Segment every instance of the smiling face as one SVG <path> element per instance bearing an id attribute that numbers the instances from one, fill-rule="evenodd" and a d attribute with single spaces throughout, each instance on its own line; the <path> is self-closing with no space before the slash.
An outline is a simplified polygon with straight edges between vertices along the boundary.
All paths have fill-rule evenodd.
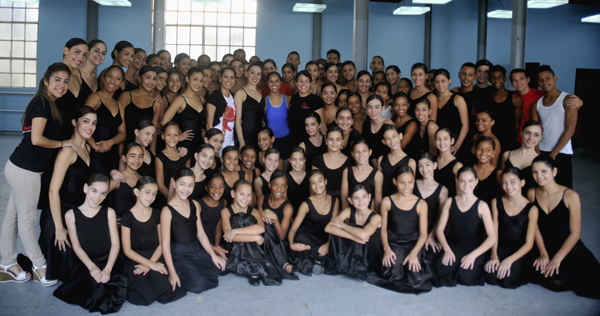
<path id="1" fill-rule="evenodd" d="M 212 165 L 214 161 L 215 154 L 215 150 L 212 148 L 206 148 L 204 149 L 203 149 L 199 152 L 194 155 L 194 156 L 196 160 L 196 165 L 201 168 L 199 169 L 205 170 L 209 169 Z"/>
<path id="2" fill-rule="evenodd" d="M 347 101 L 348 94 L 346 93 L 341 93 L 343 94 L 338 94 L 337 99 L 337 104 L 339 108 L 347 106 L 346 99 Z"/>
<path id="3" fill-rule="evenodd" d="M 396 129 L 385 130 L 383 137 L 383 143 L 391 149 L 393 150 L 397 149 L 400 145 L 400 142 L 402 138 L 402 135 L 398 133 Z"/>
<path id="4" fill-rule="evenodd" d="M 261 150 L 261 151 L 265 151 L 270 148 L 272 147 L 272 143 L 274 142 L 274 137 L 268 136 L 270 135 L 266 132 L 262 131 L 257 135 L 258 141 L 258 145 Z"/>
<path id="5" fill-rule="evenodd" d="M 518 179 L 520 178 L 516 175 L 512 173 L 503 173 L 502 178 L 502 187 L 504 191 L 509 195 L 507 196 L 514 197 L 520 195 L 521 195 L 523 184 L 524 186 L 524 180 Z"/>
<path id="6" fill-rule="evenodd" d="M 284 67 L 282 71 L 282 77 L 283 81 L 289 83 L 293 81 L 294 79 L 294 73 L 290 67 Z"/>
<path id="7" fill-rule="evenodd" d="M 420 68 L 416 68 L 411 72 L 411 76 L 413 83 L 416 86 L 414 87 L 418 87 L 422 86 L 425 82 L 427 75 L 424 70 L 425 69 Z"/>
<path id="8" fill-rule="evenodd" d="M 235 73 L 232 69 L 227 69 L 222 73 L 221 78 L 221 88 L 227 91 L 231 89 L 235 82 Z"/>
<path id="9" fill-rule="evenodd" d="M 322 174 L 318 173 L 314 173 L 309 179 L 309 185 L 312 192 L 316 195 L 322 194 L 325 192 L 326 188 L 327 181 L 325 179 Z"/>
<path id="10" fill-rule="evenodd" d="M 338 78 L 338 73 L 337 66 L 333 65 L 334 66 L 330 67 L 326 70 L 326 75 L 327 81 L 332 83 L 336 83 Z"/>
<path id="11" fill-rule="evenodd" d="M 485 65 L 481 65 L 477 68 L 476 72 L 477 78 L 477 82 L 481 84 L 486 84 L 488 83 L 489 67 L 490 66 Z"/>
<path id="12" fill-rule="evenodd" d="M 243 63 L 239 60 L 234 60 L 233 62 L 232 60 L 231 67 L 234 69 L 236 78 L 243 78 L 244 76 L 244 71 L 245 71 Z"/>
<path id="13" fill-rule="evenodd" d="M 459 187 L 462 191 L 463 193 L 468 194 L 472 194 L 474 189 L 476 186 L 478 182 L 478 180 L 475 176 L 475 174 L 469 171 L 466 171 L 461 173 L 458 177 L 458 181 Z"/>
<path id="14" fill-rule="evenodd" d="M 306 70 L 308 71 L 312 78 L 312 81 L 315 83 L 319 76 L 319 66 L 315 64 L 310 64 L 312 65 L 307 66 Z"/>
<path id="15" fill-rule="evenodd" d="M 180 131 L 179 132 L 179 127 L 175 125 L 172 125 L 167 127 L 162 135 L 163 140 L 164 139 L 166 146 L 170 147 L 171 148 L 176 148 L 177 144 L 178 144 Z"/>
<path id="16" fill-rule="evenodd" d="M 186 58 L 183 58 L 176 63 L 176 66 L 181 76 L 183 77 L 187 76 L 188 72 L 191 67 L 190 62 L 191 61 L 189 57 L 184 57 Z"/>
<path id="17" fill-rule="evenodd" d="M 92 185 L 85 184 L 83 189 L 86 196 L 86 200 L 88 204 L 92 207 L 96 207 L 100 205 L 105 199 L 108 193 L 108 183 L 103 181 L 98 181 L 91 184 Z"/>
<path id="18" fill-rule="evenodd" d="M 134 52 L 134 48 L 132 47 L 129 47 L 122 49 L 120 53 L 115 51 L 117 64 L 121 66 L 122 67 L 129 68 L 130 65 L 133 59 Z"/>
<path id="19" fill-rule="evenodd" d="M 63 52 L 65 56 L 63 61 L 72 69 L 80 68 L 79 67 L 84 64 L 88 57 L 88 47 L 85 43 L 71 47 L 69 50 L 66 46 Z"/>
<path id="20" fill-rule="evenodd" d="M 550 168 L 546 163 L 542 162 L 537 162 L 532 164 L 532 171 L 533 177 L 537 184 L 542 187 L 548 184 L 555 182 L 555 177 L 557 174 L 557 168 Z"/>
<path id="21" fill-rule="evenodd" d="M 424 102 L 419 102 L 415 107 L 415 115 L 418 121 L 421 122 L 426 122 L 429 118 L 430 113 L 430 109 L 428 105 Z"/>
<path id="22" fill-rule="evenodd" d="M 401 92 L 405 92 L 403 93 L 408 94 L 410 93 L 412 88 L 410 83 L 406 80 L 400 80 L 399 84 L 398 85 L 398 91 Z"/>
<path id="23" fill-rule="evenodd" d="M 145 207 L 150 207 L 150 206 L 154 201 L 156 197 L 158 192 L 158 188 L 157 184 L 153 183 L 150 183 L 146 184 L 140 189 L 139 190 L 136 188 L 133 190 L 135 195 L 137 196 L 137 201 Z"/>
<path id="24" fill-rule="evenodd" d="M 375 99 L 373 99 L 367 103 L 367 114 L 371 120 L 376 120 L 380 118 L 383 110 L 382 104 L 379 100 Z"/>
<path id="25" fill-rule="evenodd" d="M 50 75 L 49 80 L 44 79 L 44 83 L 46 88 L 46 91 L 52 100 L 56 100 L 61 97 L 66 93 L 68 89 L 70 75 L 65 71 L 59 71 Z"/>
<path id="26" fill-rule="evenodd" d="M 171 69 L 172 69 L 171 59 L 171 55 L 169 52 L 165 51 L 159 54 L 160 58 L 161 56 L 161 61 L 160 66 L 164 68 L 164 69 L 168 71 Z"/>
<path id="27" fill-rule="evenodd" d="M 263 65 L 263 75 L 266 79 L 268 75 L 268 74 L 272 72 L 277 71 L 277 69 L 273 63 L 269 62 L 268 62 Z"/>
<path id="28" fill-rule="evenodd" d="M 356 68 L 351 64 L 348 64 L 342 67 L 342 74 L 344 78 L 348 81 L 351 81 L 355 79 L 356 72 Z"/>
<path id="29" fill-rule="evenodd" d="M 386 104 L 390 96 L 390 93 L 387 86 L 385 85 L 379 85 L 376 90 L 375 93 L 375 94 L 380 96 L 383 100 Z"/>
<path id="30" fill-rule="evenodd" d="M 386 77 L 387 82 L 391 85 L 392 85 L 396 84 L 400 77 L 400 74 L 395 71 L 394 69 L 390 68 L 385 71 Z"/>
<path id="31" fill-rule="evenodd" d="M 476 147 L 476 156 L 479 163 L 482 164 L 490 163 L 491 161 L 494 157 L 494 145 L 489 141 L 481 141 Z"/>
<path id="32" fill-rule="evenodd" d="M 90 51 L 89 50 L 88 59 L 96 66 L 98 66 L 103 63 L 104 60 L 106 55 L 107 51 L 106 45 L 103 43 L 98 43 L 93 47 L 92 47 Z"/>
<path id="33" fill-rule="evenodd" d="M 185 176 L 180 178 L 175 181 L 175 191 L 177 196 L 182 200 L 186 200 L 192 193 L 195 185 L 195 181 L 194 177 L 190 176 Z"/>
<path id="34" fill-rule="evenodd" d="M 255 150 L 253 149 L 247 149 L 242 152 L 242 164 L 245 169 L 250 170 L 254 168 L 256 160 L 257 154 Z"/>
<path id="35" fill-rule="evenodd" d="M 298 89 L 300 96 L 305 96 L 309 94 L 310 94 L 310 84 L 311 82 L 309 78 L 303 75 L 299 75 L 297 80 L 296 82 L 296 86 Z"/>
<path id="36" fill-rule="evenodd" d="M 402 117 L 407 113 L 409 105 L 408 99 L 405 97 L 398 97 L 394 100 L 393 107 L 393 108 L 396 113 L 399 117 Z"/>
<path id="37" fill-rule="evenodd" d="M 538 145 L 542 138 L 542 130 L 541 126 L 535 125 L 531 125 L 533 126 L 529 126 L 522 131 L 522 135 L 523 145 L 526 148 L 534 148 Z"/>
<path id="38" fill-rule="evenodd" d="M 484 112 L 481 112 L 477 114 L 476 123 L 476 127 L 479 133 L 490 130 L 495 123 L 495 120 L 492 120 L 492 119 L 488 113 Z"/>
<path id="39" fill-rule="evenodd" d="M 319 69 L 318 79 L 322 79 L 325 75 L 325 65 L 321 63 L 318 63 L 318 71 Z"/>
<path id="40" fill-rule="evenodd" d="M 143 89 L 149 92 L 153 90 L 156 86 L 157 80 L 157 76 L 156 72 L 152 71 L 148 71 L 139 77 L 140 85 Z"/>
<path id="41" fill-rule="evenodd" d="M 150 58 L 152 59 L 146 59 L 147 66 L 148 65 L 152 67 L 160 67 L 161 61 L 161 60 L 160 56 L 156 56 L 156 54 L 155 57 Z"/>
<path id="42" fill-rule="evenodd" d="M 500 90 L 505 89 L 505 85 L 507 78 L 501 71 L 495 71 L 490 74 L 490 82 L 495 90 Z"/>
<path id="43" fill-rule="evenodd" d="M 460 69 L 459 76 L 461 82 L 461 86 L 465 88 L 471 87 L 473 84 L 474 79 L 475 81 L 475 68 L 467 66 L 466 66 Z"/>
<path id="44" fill-rule="evenodd" d="M 161 91 L 166 87 L 167 83 L 167 78 L 168 74 L 165 72 L 163 72 L 157 75 L 157 82 L 156 87 L 157 91 Z"/>
<path id="45" fill-rule="evenodd" d="M 526 93 L 529 87 L 528 87 L 530 80 L 531 79 L 527 77 L 525 73 L 521 72 L 517 72 L 513 74 L 511 74 L 511 85 L 522 95 Z"/>
<path id="46" fill-rule="evenodd" d="M 213 82 L 219 82 L 220 80 L 222 67 L 218 64 L 215 64 L 210 67 L 212 71 L 212 75 L 211 78 Z"/>
<path id="47" fill-rule="evenodd" d="M 242 208 L 246 208 L 248 205 L 252 200 L 253 192 L 252 194 L 252 189 L 251 185 L 247 184 L 242 184 L 237 187 L 235 191 L 233 189 L 231 192 L 234 202 L 238 207 Z"/>
<path id="48" fill-rule="evenodd" d="M 558 78 L 549 71 L 543 71 L 538 74 L 538 84 L 542 89 L 546 93 L 547 93 L 555 89 L 555 84 Z"/>
<path id="49" fill-rule="evenodd" d="M 224 193 L 225 187 L 225 183 L 222 177 L 213 177 L 206 186 L 206 189 L 208 193 L 207 196 L 215 201 L 219 201 L 222 197 Z"/>
<path id="50" fill-rule="evenodd" d="M 418 169 L 424 180 L 425 179 L 429 179 L 433 178 L 434 174 L 434 171 L 437 166 L 436 162 L 431 161 L 427 158 L 423 158 L 418 161 Z"/>
<path id="51" fill-rule="evenodd" d="M 131 62 L 131 67 L 136 70 L 138 70 L 142 68 L 146 63 L 146 59 L 147 55 L 145 51 L 140 51 L 136 54 L 134 54 L 132 64 Z"/>
<path id="52" fill-rule="evenodd" d="M 412 194 L 414 187 L 414 178 L 413 174 L 409 172 L 406 172 L 399 175 L 394 180 L 394 182 L 396 186 L 399 193 L 403 196 L 408 196 Z"/>
<path id="53" fill-rule="evenodd" d="M 448 132 L 444 130 L 440 130 L 442 131 L 437 132 L 435 138 L 436 145 L 437 149 L 441 152 L 445 152 L 451 149 L 451 147 L 454 143 L 454 140 Z"/>
<path id="54" fill-rule="evenodd" d="M 305 120 L 305 129 L 308 135 L 310 136 L 314 136 L 318 134 L 319 132 L 319 124 L 316 118 L 314 117 L 307 117 Z"/>
<path id="55" fill-rule="evenodd" d="M 141 167 L 143 163 L 144 151 L 141 147 L 137 146 L 133 146 L 122 158 L 123 160 L 126 164 L 129 169 L 136 171 Z"/>
<path id="56" fill-rule="evenodd" d="M 205 137 L 205 142 L 213 146 L 215 150 L 215 152 L 219 152 L 222 149 L 224 141 L 224 135 L 220 133 L 218 134 L 213 136 L 209 139 L 206 139 Z"/>
<path id="57" fill-rule="evenodd" d="M 181 87 L 181 76 L 177 73 L 173 73 L 168 76 L 168 80 L 167 85 L 170 92 L 177 94 L 179 90 Z"/>
<path id="58" fill-rule="evenodd" d="M 328 54 L 327 55 L 327 61 L 328 63 L 332 63 L 336 64 L 339 63 L 339 56 L 335 53 L 330 53 Z"/>
<path id="59" fill-rule="evenodd" d="M 212 70 L 210 69 L 205 69 L 202 71 L 204 76 L 203 83 L 203 87 L 207 90 L 212 82 Z"/>
<path id="60" fill-rule="evenodd" d="M 239 163 L 239 154 L 237 151 L 233 150 L 228 152 L 222 158 L 221 157 L 224 168 L 230 172 L 234 172 L 236 169 Z"/>
<path id="61" fill-rule="evenodd" d="M 191 75 L 191 77 L 187 77 L 186 79 L 188 83 L 188 89 L 197 94 L 203 87 L 204 85 L 204 76 L 202 72 L 196 72 Z"/>
<path id="62" fill-rule="evenodd" d="M 278 93 L 281 86 L 281 80 L 278 75 L 274 74 L 270 76 L 269 75 L 267 85 L 268 83 L 268 87 L 271 93 Z"/>
<path id="63" fill-rule="evenodd" d="M 154 126 L 149 126 L 139 130 L 135 129 L 134 131 L 136 135 L 136 142 L 141 145 L 145 148 L 149 146 L 155 136 L 155 132 L 156 130 Z"/>
<path id="64" fill-rule="evenodd" d="M 333 131 L 335 132 L 329 132 L 326 139 L 327 141 L 327 146 L 328 152 L 336 152 L 342 149 L 344 139 L 342 133 L 338 131 Z"/>
<path id="65" fill-rule="evenodd" d="M 85 139 L 89 139 L 92 135 L 96 129 L 97 121 L 97 117 L 96 113 L 88 113 L 81 117 L 76 120 L 76 132 Z"/>
<path id="66" fill-rule="evenodd" d="M 352 112 L 347 110 L 342 110 L 344 111 L 339 112 L 336 117 L 335 120 L 336 124 L 345 132 L 351 129 L 352 128 L 353 122 Z"/>
<path id="67" fill-rule="evenodd" d="M 301 152 L 295 152 L 293 153 L 292 153 L 289 159 L 290 164 L 294 170 L 294 171 L 299 172 L 305 169 L 305 157 L 303 153 Z"/>
<path id="68" fill-rule="evenodd" d="M 336 96 L 337 98 L 337 93 L 335 90 L 334 86 L 326 86 L 321 92 L 321 97 L 324 102 L 325 105 L 331 105 L 335 104 Z"/>
<path id="69" fill-rule="evenodd" d="M 363 166 L 369 164 L 369 159 L 372 151 L 370 149 L 367 145 L 366 143 L 360 143 L 355 145 L 352 151 L 352 155 L 358 167 L 359 166 Z"/>
<path id="70" fill-rule="evenodd" d="M 367 93 L 371 85 L 371 79 L 369 75 L 365 74 L 358 78 L 358 91 L 361 93 Z"/>
<path id="71" fill-rule="evenodd" d="M 356 115 L 360 113 L 362 105 L 362 103 L 358 96 L 351 96 L 347 98 L 347 105 L 354 115 Z"/>
<path id="72" fill-rule="evenodd" d="M 278 177 L 280 178 L 272 179 L 270 183 L 271 193 L 271 197 L 278 199 L 283 198 L 287 190 L 287 178 L 285 177 Z"/>
<path id="73" fill-rule="evenodd" d="M 365 190 L 364 189 L 360 189 L 352 194 L 352 196 L 348 198 L 350 204 L 354 206 L 355 208 L 359 210 L 363 210 L 368 209 L 369 204 L 371 199 L 371 195 Z"/>
<path id="74" fill-rule="evenodd" d="M 445 75 L 441 74 L 437 76 L 436 76 L 434 80 L 434 85 L 437 91 L 438 90 L 439 92 L 443 92 L 447 90 L 452 81 L 452 80 L 446 77 Z"/>
<path id="75" fill-rule="evenodd" d="M 264 163 L 266 171 L 271 172 L 272 172 L 276 171 L 279 165 L 280 158 L 279 154 L 272 153 L 265 157 L 264 158 Z"/>

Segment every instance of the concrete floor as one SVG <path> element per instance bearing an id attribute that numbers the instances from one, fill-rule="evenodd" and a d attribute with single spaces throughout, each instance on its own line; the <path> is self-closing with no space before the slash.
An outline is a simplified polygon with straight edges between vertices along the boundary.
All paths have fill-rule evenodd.
<path id="1" fill-rule="evenodd" d="M 376 287 L 364 282 L 342 276 L 301 276 L 300 281 L 286 281 L 280 286 L 252 288 L 245 278 L 230 274 L 220 278 L 219 288 L 199 294 L 190 293 L 179 301 L 166 305 L 155 303 L 148 307 L 141 307 L 126 303 L 120 311 L 119 315 L 166 314 L 176 313 L 180 315 L 233 313 L 239 315 L 399 315 L 563 315 L 600 315 L 600 301 L 576 296 L 573 292 L 556 293 L 537 285 L 530 284 L 514 290 L 509 290 L 489 285 L 478 287 L 458 286 L 454 288 L 434 288 L 431 292 L 418 295 L 402 294 Z M 580 194 L 582 201 L 582 241 L 600 259 L 600 188 L 600 154 L 589 150 L 577 150 L 574 159 L 575 190 Z M 24 284 L 0 284 L 0 315 L 84 315 L 88 312 L 79 307 L 67 304 L 53 297 L 52 293 L 57 286 L 44 288 L 31 281 Z M 17 134 L 0 134 L 0 148 L 4 148 L 0 154 L 0 220 L 4 218 L 9 192 L 9 187 L 4 176 L 4 164 L 22 137 Z M 19 253 L 24 251 L 19 243 Z"/>

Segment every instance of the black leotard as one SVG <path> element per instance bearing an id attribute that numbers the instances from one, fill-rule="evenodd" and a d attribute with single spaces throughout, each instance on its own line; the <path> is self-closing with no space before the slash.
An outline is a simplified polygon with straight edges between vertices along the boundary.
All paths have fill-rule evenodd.
<path id="1" fill-rule="evenodd" d="M 96 142 L 109 140 L 115 137 L 119 133 L 118 128 L 123 122 L 118 106 L 118 101 L 117 104 L 117 113 L 114 117 L 111 112 L 105 104 L 101 101 L 100 106 L 96 109 L 97 119 L 97 126 L 95 131 L 93 137 Z M 111 170 L 119 170 L 119 145 L 116 144 L 112 146 L 110 150 L 104 153 L 100 153 L 95 151 L 92 152 L 92 158 L 95 164 L 97 172 L 107 175 L 109 174 Z"/>
<path id="2" fill-rule="evenodd" d="M 395 170 L 401 166 L 408 166 L 411 158 L 407 155 L 396 163 L 396 164 L 392 166 L 389 159 L 389 155 L 384 155 L 381 161 L 381 167 L 383 175 L 383 190 L 382 197 L 388 196 L 397 192 L 397 188 L 393 182 Z"/>
<path id="3" fill-rule="evenodd" d="M 174 119 L 179 125 L 181 131 L 184 132 L 190 130 L 194 133 L 194 138 L 190 140 L 181 141 L 180 144 L 191 152 L 195 152 L 198 147 L 203 143 L 202 132 L 205 128 L 206 124 L 206 119 L 207 113 L 206 108 L 203 104 L 202 110 L 198 112 L 196 109 L 189 105 L 187 101 L 183 95 L 180 96 L 184 99 L 186 105 L 184 109 L 181 113 L 176 114 Z M 199 98 L 197 99 L 201 102 Z"/>
<path id="4" fill-rule="evenodd" d="M 225 207 L 225 203 L 224 199 L 219 200 L 217 207 L 212 207 L 207 205 L 202 198 L 198 200 L 201 208 L 200 217 L 203 228 L 211 244 L 211 245 L 215 245 L 217 225 L 221 219 L 221 212 Z"/>
<path id="5" fill-rule="evenodd" d="M 422 199 L 427 203 L 428 207 L 428 233 L 431 233 L 435 224 L 437 221 L 439 216 L 440 202 L 440 194 L 443 187 L 440 183 L 433 193 L 427 197 L 424 197 L 419 190 L 418 186 L 415 182 L 413 193 L 418 197 Z"/>
<path id="6" fill-rule="evenodd" d="M 434 172 L 434 177 L 435 181 L 446 187 L 448 190 L 448 196 L 451 197 L 456 195 L 456 177 L 453 171 L 456 164 L 459 162 L 458 159 L 453 159 L 455 160 L 450 161 L 447 165 L 440 169 L 436 168 Z"/>
<path id="7" fill-rule="evenodd" d="M 343 170 L 352 165 L 351 159 L 347 158 L 345 162 L 339 167 L 335 169 L 330 169 L 326 164 L 324 160 L 324 155 L 319 155 L 321 156 L 317 156 L 313 162 L 313 166 L 317 168 L 323 172 L 324 177 L 327 181 L 327 193 L 335 197 L 339 197 L 341 192 L 342 176 Z"/>
<path id="8" fill-rule="evenodd" d="M 327 150 L 326 141 L 324 136 L 322 136 L 322 141 L 321 146 L 317 147 L 311 142 L 309 138 L 304 141 L 305 147 L 306 166 L 306 170 L 308 171 L 312 170 L 313 162 L 314 164 L 314 159 L 318 156 L 323 154 L 327 152 Z"/>
<path id="9" fill-rule="evenodd" d="M 154 100 L 150 107 L 144 108 L 140 108 L 135 104 L 134 104 L 131 92 L 127 92 L 130 94 L 130 103 L 126 105 L 124 110 L 126 127 L 126 138 L 124 144 L 126 145 L 130 143 L 135 141 L 135 137 L 134 130 L 138 127 L 140 120 L 144 119 L 152 121 L 154 117 Z"/>

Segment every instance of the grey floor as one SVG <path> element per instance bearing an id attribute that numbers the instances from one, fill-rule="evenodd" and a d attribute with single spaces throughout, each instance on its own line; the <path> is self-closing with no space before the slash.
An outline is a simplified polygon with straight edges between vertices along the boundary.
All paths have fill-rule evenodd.
<path id="1" fill-rule="evenodd" d="M 281 286 L 251 287 L 246 279 L 231 274 L 221 278 L 218 288 L 199 294 L 190 293 L 179 301 L 166 305 L 155 303 L 148 307 L 136 306 L 126 303 L 118 314 L 125 315 L 156 314 L 176 314 L 180 315 L 233 313 L 237 315 L 396 315 L 577 315 L 600 315 L 600 301 L 576 296 L 573 292 L 555 293 L 539 286 L 530 284 L 514 290 L 509 290 L 489 285 L 478 287 L 458 286 L 454 288 L 434 288 L 431 292 L 419 295 L 401 294 L 376 287 L 364 282 L 342 276 L 301 276 L 300 281 L 286 281 Z M 600 154 L 589 150 L 577 150 L 573 160 L 575 187 L 582 199 L 582 241 L 600 259 L 600 180 Z M 44 288 L 31 281 L 24 284 L 0 284 L 0 315 L 84 315 L 88 312 L 79 307 L 67 304 L 53 297 L 52 293 L 56 287 Z M 0 148 L 4 148 L 0 153 L 0 219 L 3 219 L 10 190 L 4 176 L 4 166 L 14 147 L 20 142 L 21 136 L 13 134 L 0 134 Z M 21 244 L 18 251 L 23 252 Z"/>

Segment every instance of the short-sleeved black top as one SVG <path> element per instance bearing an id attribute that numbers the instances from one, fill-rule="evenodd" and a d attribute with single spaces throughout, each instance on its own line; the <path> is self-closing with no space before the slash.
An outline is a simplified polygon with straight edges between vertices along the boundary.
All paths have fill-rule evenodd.
<path id="1" fill-rule="evenodd" d="M 147 251 L 154 250 L 158 247 L 159 243 L 157 226 L 160 224 L 160 212 L 156 209 L 152 209 L 152 213 L 150 217 L 147 221 L 143 222 L 138 221 L 133 214 L 129 211 L 124 214 L 121 220 L 121 225 L 130 229 L 130 235 L 131 249 L 135 251 Z"/>
<path id="2" fill-rule="evenodd" d="M 53 163 L 52 157 L 57 149 L 49 149 L 33 145 L 31 139 L 32 123 L 33 119 L 39 117 L 48 119 L 47 120 L 42 136 L 52 140 L 57 140 L 60 123 L 52 119 L 51 110 L 51 105 L 45 100 L 38 96 L 35 96 L 30 102 L 26 111 L 22 126 L 23 139 L 9 158 L 12 163 L 20 168 L 35 172 L 41 172 L 45 171 L 49 164 Z"/>

